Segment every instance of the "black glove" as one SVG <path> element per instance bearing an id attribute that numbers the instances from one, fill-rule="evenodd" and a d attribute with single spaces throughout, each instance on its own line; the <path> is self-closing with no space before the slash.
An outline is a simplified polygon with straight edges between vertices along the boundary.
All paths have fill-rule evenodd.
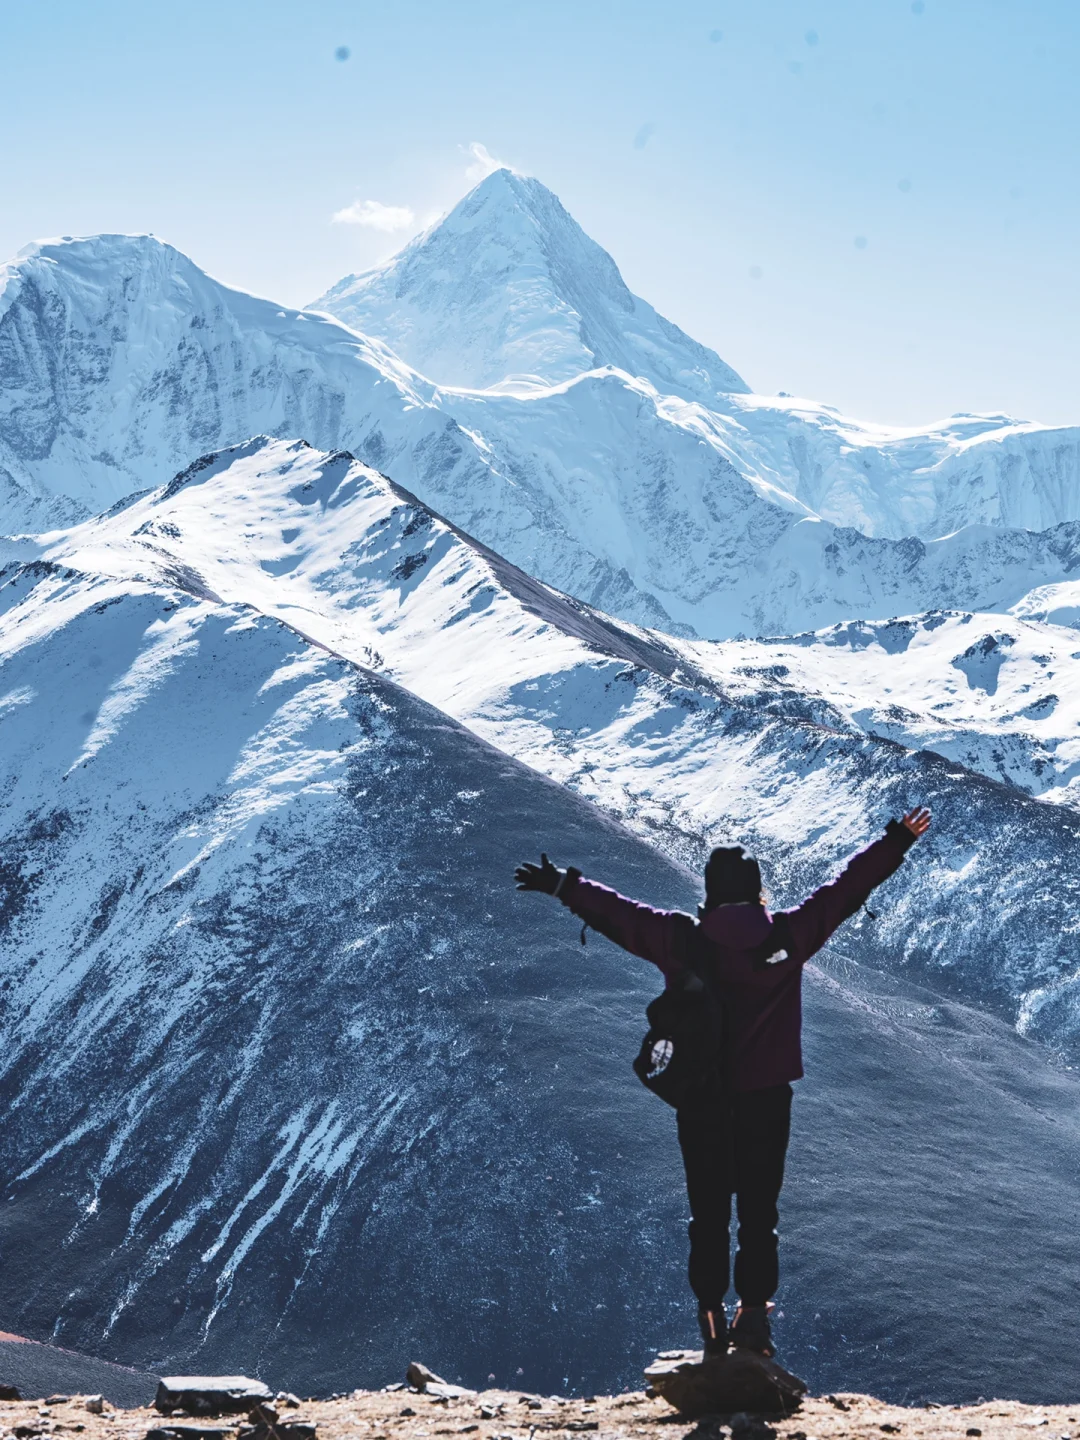
<path id="1" fill-rule="evenodd" d="M 535 891 L 554 895 L 566 872 L 553 865 L 546 855 L 542 853 L 540 866 L 527 861 L 516 868 L 515 875 L 518 889 L 522 891 Z"/>

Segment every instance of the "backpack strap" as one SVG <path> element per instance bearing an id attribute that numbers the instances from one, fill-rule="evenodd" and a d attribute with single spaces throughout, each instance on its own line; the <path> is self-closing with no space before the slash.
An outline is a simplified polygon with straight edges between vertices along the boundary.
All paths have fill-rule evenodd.
<path id="1" fill-rule="evenodd" d="M 673 938 L 673 953 L 686 975 L 682 988 L 696 991 L 708 988 L 709 976 L 706 964 L 700 952 L 700 939 L 699 924 L 692 916 L 679 912 Z"/>
<path id="2" fill-rule="evenodd" d="M 755 969 L 761 969 L 771 963 L 778 963 L 789 958 L 793 950 L 793 941 L 789 917 L 782 913 L 774 917 L 769 934 L 763 942 L 749 952 Z"/>

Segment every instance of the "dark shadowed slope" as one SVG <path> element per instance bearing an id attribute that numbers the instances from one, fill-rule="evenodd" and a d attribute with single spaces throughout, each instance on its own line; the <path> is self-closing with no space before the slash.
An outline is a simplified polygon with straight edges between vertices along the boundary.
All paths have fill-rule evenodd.
<path id="1" fill-rule="evenodd" d="M 59 1394 L 99 1394 L 112 1405 L 129 1408 L 151 1404 L 158 1382 L 152 1375 L 54 1346 L 15 1338 L 0 1338 L 0 1381 L 16 1387 L 24 1399 L 43 1399 Z"/>

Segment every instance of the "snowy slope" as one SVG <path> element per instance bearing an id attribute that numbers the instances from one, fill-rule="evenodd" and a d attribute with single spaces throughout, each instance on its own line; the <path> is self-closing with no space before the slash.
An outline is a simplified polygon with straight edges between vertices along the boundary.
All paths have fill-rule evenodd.
<path id="1" fill-rule="evenodd" d="M 402 1353 L 423 1353 L 452 1375 L 548 1390 L 634 1383 L 649 1350 L 692 1338 L 682 1270 L 684 1206 L 671 1118 L 628 1073 L 655 977 L 595 935 L 584 951 L 559 908 L 512 892 L 510 867 L 540 845 L 633 893 L 692 906 L 698 886 L 654 847 L 697 860 L 708 837 L 734 829 L 762 848 L 776 897 L 789 900 L 909 798 L 935 802 L 940 824 L 878 898 L 879 921 L 858 920 L 809 978 L 808 1063 L 785 1206 L 784 1355 L 820 1389 L 857 1384 L 898 1396 L 1066 1395 L 1073 1337 L 1056 1319 L 1080 1276 L 1072 1235 L 1080 1144 L 1074 1079 L 984 1011 L 1034 1014 L 1032 987 L 1065 978 L 1047 1006 L 1062 1041 L 1074 1030 L 1066 927 L 1080 887 L 1075 816 L 850 728 L 724 696 L 667 641 L 616 624 L 539 586 L 366 468 L 292 442 L 258 442 L 192 467 L 172 485 L 62 536 L 0 580 L 0 732 L 5 762 L 0 830 L 1 1307 L 21 1330 L 158 1368 L 237 1367 L 306 1391 L 382 1382 L 399 1374 Z M 647 847 L 571 792 L 591 793 L 655 842 Z M 930 978 L 930 993 L 846 959 L 853 952 L 883 969 Z M 371 666 L 438 692 L 434 710 Z M 927 1307 L 965 1342 L 943 1350 Z M 457 710 L 504 747 L 495 750 L 450 718 Z M 941 997 L 944 989 L 978 997 L 984 1012 Z M 1041 1203 L 1017 1235 L 1034 1184 Z M 553 786 L 506 750 L 564 780 Z"/>
<path id="2" fill-rule="evenodd" d="M 789 703 L 820 704 L 869 733 L 892 739 L 907 747 L 931 749 L 966 766 L 1052 802 L 1076 805 L 1080 802 L 1080 641 L 1077 631 L 1013 615 L 944 611 L 877 622 L 851 621 L 816 632 L 771 640 L 683 645 L 681 651 L 730 694 L 761 697 L 779 714 Z"/>
<path id="3" fill-rule="evenodd" d="M 725 397 L 719 408 L 740 472 L 783 488 L 825 519 L 874 537 L 938 539 L 972 524 L 1038 531 L 1080 518 L 1080 426 L 1052 427 L 995 414 L 957 415 L 925 427 L 906 428 L 877 425 L 840 416 L 833 407 L 810 401 L 752 395 Z"/>
<path id="4" fill-rule="evenodd" d="M 1070 521 L 1041 532 L 974 523 L 937 540 L 871 538 L 856 528 L 828 523 L 784 487 L 785 476 L 744 466 L 741 439 L 731 424 L 703 407 L 659 395 L 650 386 L 610 371 L 592 373 L 529 397 L 443 392 L 440 402 L 469 434 L 483 436 L 513 488 L 487 487 L 465 515 L 458 494 L 437 484 L 420 493 L 426 499 L 534 575 L 624 618 L 712 638 L 745 634 L 781 634 L 855 617 L 885 617 L 931 607 L 1000 610 L 1015 604 L 1034 587 L 1060 583 L 1075 575 L 1080 558 L 1078 521 Z M 640 596 L 652 597 L 661 617 L 649 613 Z M 527 507 L 533 522 L 523 529 L 520 514 Z M 584 553 L 597 558 L 588 570 L 581 564 Z"/>
<path id="5" fill-rule="evenodd" d="M 475 187 L 450 213 L 383 266 L 342 280 L 310 307 L 330 313 L 356 330 L 376 335 L 415 368 L 440 384 L 482 389 L 507 382 L 552 384 L 596 368 L 611 366 L 651 381 L 661 392 L 712 403 L 721 392 L 746 392 L 746 383 L 712 351 L 699 344 L 628 290 L 612 258 L 584 233 L 550 190 L 534 179 L 500 168 Z"/>
<path id="6" fill-rule="evenodd" d="M 934 797 L 950 820 L 934 842 L 932 872 L 859 937 L 872 963 L 935 983 L 992 1007 L 1029 1032 L 1069 1046 L 1080 1033 L 1080 983 L 1074 979 L 1074 883 L 1063 870 L 1054 894 L 1031 911 L 1025 897 L 1032 865 L 1053 863 L 1074 845 L 1080 821 L 1073 810 L 1031 801 L 1019 787 L 1006 789 L 939 756 L 902 748 L 921 744 L 917 725 L 893 739 L 866 699 L 905 637 L 908 663 L 936 695 L 968 685 L 988 689 L 995 659 L 982 654 L 987 618 L 899 623 L 891 630 L 851 627 L 832 637 L 807 637 L 807 670 L 786 683 L 768 645 L 705 646 L 627 628 L 551 592 L 439 519 L 410 496 L 345 454 L 326 456 L 299 442 L 257 440 L 194 465 L 167 488 L 51 539 L 37 563 L 132 583 L 181 586 L 192 594 L 253 607 L 356 663 L 379 668 L 498 747 L 604 807 L 673 856 L 697 864 L 716 837 L 735 833 L 768 857 L 776 895 L 787 898 L 866 838 L 882 808 Z M 1022 756 L 1025 735 L 1037 736 L 1046 685 L 1027 696 L 1039 709 L 1007 720 L 971 702 L 950 754 L 991 776 L 1026 781 L 1027 771 L 1010 776 L 993 752 L 1004 743 Z M 855 670 L 827 664 L 865 637 L 875 665 L 853 697 Z M 1048 744 L 1046 766 L 1062 765 L 1058 786 L 1072 777 L 1073 726 L 1067 726 L 1058 754 Z M 1025 674 L 1045 674 L 1033 647 L 1039 626 L 1024 628 Z M 1001 906 L 1015 911 L 1015 934 L 1000 943 Z M 1062 661 L 1069 633 L 1041 626 Z M 969 837 L 992 833 L 999 837 L 987 851 Z M 783 654 L 802 649 L 798 640 L 776 645 Z M 936 729 L 926 739 L 947 750 Z"/>

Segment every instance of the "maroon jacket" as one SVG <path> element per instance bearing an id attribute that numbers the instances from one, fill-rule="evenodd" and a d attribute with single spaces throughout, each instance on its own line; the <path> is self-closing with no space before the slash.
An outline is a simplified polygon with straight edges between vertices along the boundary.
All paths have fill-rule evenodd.
<path id="1" fill-rule="evenodd" d="M 762 903 L 723 904 L 705 912 L 697 923 L 703 936 L 712 943 L 708 952 L 730 1016 L 733 1084 L 741 1092 L 795 1081 L 803 1076 L 801 1045 L 801 983 L 803 966 L 827 941 L 840 924 L 861 906 L 873 889 L 896 871 L 915 836 L 893 820 L 884 836 L 852 856 L 836 879 L 818 889 L 798 907 L 784 913 L 792 942 L 787 957 L 762 964 L 750 952 L 767 939 L 774 920 Z M 681 912 L 658 910 L 627 898 L 570 870 L 558 895 L 571 911 L 629 951 L 659 966 L 668 987 L 682 983 L 685 927 L 691 918 Z"/>

